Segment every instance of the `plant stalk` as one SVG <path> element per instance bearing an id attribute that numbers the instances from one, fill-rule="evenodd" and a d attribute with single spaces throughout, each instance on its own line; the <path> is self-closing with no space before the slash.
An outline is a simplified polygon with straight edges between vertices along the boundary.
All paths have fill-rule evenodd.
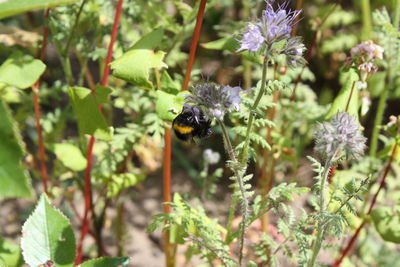
<path id="1" fill-rule="evenodd" d="M 243 256 L 243 252 L 245 235 L 247 216 L 248 208 L 249 204 L 246 195 L 246 191 L 244 187 L 243 176 L 234 168 L 232 168 L 236 177 L 237 182 L 239 186 L 239 190 L 242 198 L 242 220 L 240 225 L 241 229 L 240 235 L 239 262 L 239 266 L 242 266 Z M 229 155 L 230 159 L 234 165 L 239 164 L 234 153 L 233 147 L 230 140 L 226 127 L 222 120 L 217 121 L 220 126 L 222 130 L 225 147 Z M 236 205 L 236 201 L 232 200 L 232 204 L 230 212 L 234 212 Z"/>
<path id="2" fill-rule="evenodd" d="M 267 73 L 268 65 L 268 58 L 265 56 L 263 63 L 262 78 L 261 83 L 261 87 L 259 91 L 255 101 L 252 106 L 250 111 L 248 123 L 246 133 L 245 142 L 243 148 L 241 162 L 241 163 L 244 167 L 247 163 L 249 155 L 248 154 L 248 149 L 250 142 L 250 135 L 255 115 L 256 109 L 261 99 L 264 94 L 266 82 Z"/>
<path id="3" fill-rule="evenodd" d="M 332 161 L 336 154 L 335 152 L 332 157 L 328 160 L 326 161 L 321 181 L 320 190 L 320 195 L 319 204 L 320 208 L 319 213 L 321 214 L 325 212 L 326 210 L 326 198 L 325 194 L 326 194 L 325 188 L 326 180 L 327 180 Z M 317 237 L 315 241 L 313 246 L 311 259 L 309 261 L 307 265 L 307 267 L 314 267 L 316 259 L 318 255 L 322 245 L 324 230 L 324 226 L 325 226 L 323 222 L 318 222 L 317 233 Z"/>

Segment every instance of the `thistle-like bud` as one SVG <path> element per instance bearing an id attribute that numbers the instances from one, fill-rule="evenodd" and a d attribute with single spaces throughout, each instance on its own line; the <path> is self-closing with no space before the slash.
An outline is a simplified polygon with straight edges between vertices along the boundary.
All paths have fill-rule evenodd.
<path id="1" fill-rule="evenodd" d="M 201 107 L 206 116 L 210 119 L 215 119 L 222 120 L 225 114 L 230 111 L 234 110 L 239 111 L 240 107 L 241 100 L 240 96 L 241 88 L 237 86 L 237 87 L 224 86 L 213 83 L 201 83 L 193 86 L 190 90 L 192 94 L 186 96 L 186 100 L 191 103 L 197 106 Z"/>
<path id="2" fill-rule="evenodd" d="M 314 135 L 316 144 L 314 149 L 325 159 L 332 159 L 338 156 L 340 152 L 344 152 L 349 157 L 357 158 L 364 154 L 366 138 L 361 134 L 358 123 L 355 117 L 345 112 L 339 112 L 328 122 L 320 123 L 315 131 Z"/>

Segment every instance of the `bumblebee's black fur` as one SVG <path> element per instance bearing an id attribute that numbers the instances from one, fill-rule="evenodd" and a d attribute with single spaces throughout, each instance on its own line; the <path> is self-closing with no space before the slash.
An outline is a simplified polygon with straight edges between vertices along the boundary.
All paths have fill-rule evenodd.
<path id="1" fill-rule="evenodd" d="M 211 121 L 206 119 L 203 113 L 199 108 L 185 104 L 183 108 L 181 113 L 173 120 L 173 128 L 176 136 L 183 141 L 187 141 L 194 138 L 204 138 L 210 135 L 212 131 L 211 130 Z"/>

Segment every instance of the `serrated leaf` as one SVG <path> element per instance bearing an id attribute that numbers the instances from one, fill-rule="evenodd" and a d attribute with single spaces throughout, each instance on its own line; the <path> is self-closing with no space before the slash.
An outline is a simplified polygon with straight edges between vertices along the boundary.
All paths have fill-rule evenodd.
<path id="1" fill-rule="evenodd" d="M 0 2 L 0 19 L 21 13 L 34 10 L 48 8 L 60 5 L 70 4 L 75 2 L 78 0 L 17 0 L 19 1 L 11 0 L 4 0 Z"/>
<path id="2" fill-rule="evenodd" d="M 113 91 L 107 87 L 96 86 L 94 94 L 92 94 L 90 89 L 85 88 L 81 87 L 73 87 L 69 89 L 69 93 L 75 115 L 78 121 L 79 130 L 81 135 L 87 134 L 103 140 L 111 140 L 112 138 L 113 131 L 112 127 L 109 127 L 104 116 L 101 112 L 99 106 L 107 102 L 108 95 Z"/>
<path id="3" fill-rule="evenodd" d="M 386 207 L 379 207 L 381 208 L 374 209 L 371 214 L 371 217 L 374 223 L 376 229 L 382 238 L 386 241 L 392 242 L 400 245 L 400 216 L 398 213 L 394 212 L 392 208 Z"/>
<path id="4" fill-rule="evenodd" d="M 122 174 L 115 174 L 111 176 L 111 180 L 107 183 L 108 185 L 107 197 L 112 197 L 117 195 L 120 191 L 124 189 L 135 185 L 140 182 L 144 180 L 145 178 L 144 174 L 124 173 Z"/>
<path id="5" fill-rule="evenodd" d="M 184 95 L 187 95 L 187 92 L 180 92 L 179 94 L 175 95 L 167 93 L 163 91 L 158 90 L 157 92 L 156 109 L 157 115 L 163 120 L 167 121 L 171 121 L 181 112 L 185 99 Z"/>
<path id="6" fill-rule="evenodd" d="M 87 261 L 79 265 L 78 267 L 113 267 L 126 266 L 129 264 L 130 258 L 128 257 L 113 257 L 115 258 L 107 257 L 103 257 Z"/>
<path id="7" fill-rule="evenodd" d="M 11 243 L 0 237 L 0 266 L 14 267 L 18 267 L 22 266 L 23 263 L 22 258 L 21 251 L 18 246 Z"/>
<path id="8" fill-rule="evenodd" d="M 114 61 L 110 63 L 111 68 L 113 71 L 113 76 L 124 80 L 132 83 L 140 87 L 147 89 L 152 89 L 153 85 L 149 78 L 150 74 L 150 70 L 154 68 L 167 68 L 167 65 L 162 61 L 166 52 L 160 51 L 155 52 L 147 49 L 134 49 L 126 52 L 120 57 Z"/>
<path id="9" fill-rule="evenodd" d="M 4 83 L 8 85 L 17 87 L 21 89 L 25 89 L 31 87 L 39 78 L 45 70 L 46 66 L 41 60 L 35 59 L 29 55 L 25 55 L 20 52 L 18 52 L 11 55 L 0 67 L 0 83 Z"/>
<path id="10" fill-rule="evenodd" d="M 63 163 L 63 165 L 75 171 L 81 171 L 85 169 L 87 164 L 87 160 L 86 159 L 82 154 L 82 153 L 79 148 L 71 144 L 65 143 L 61 143 L 59 144 L 55 144 L 54 147 L 54 152 L 59 160 Z"/>
<path id="11" fill-rule="evenodd" d="M 21 166 L 21 160 L 24 154 L 22 139 L 19 133 L 15 122 L 11 115 L 7 105 L 0 99 L 0 119 L 1 123 L 0 132 L 0 156 L 0 198 L 21 197 L 32 197 L 32 192 L 29 175 Z"/>
<path id="12" fill-rule="evenodd" d="M 348 106 L 347 112 L 352 115 L 354 115 L 358 119 L 359 100 L 358 87 L 358 83 L 359 77 L 355 70 L 352 68 L 345 72 L 344 71 L 342 78 L 345 80 L 342 88 L 338 95 L 335 99 L 331 107 L 326 116 L 327 120 L 331 118 L 338 112 L 345 111 L 347 106 Z M 351 91 L 353 87 L 353 92 Z M 350 101 L 349 100 L 350 97 Z"/>
<path id="13" fill-rule="evenodd" d="M 55 266 L 60 267 L 74 266 L 73 265 L 75 258 L 75 240 L 73 230 L 68 219 L 57 209 L 51 206 L 45 194 L 42 194 L 36 208 L 22 227 L 22 233 L 21 244 L 22 252 L 25 262 L 31 266 L 38 266 L 45 263 L 50 260 L 54 262 Z"/>

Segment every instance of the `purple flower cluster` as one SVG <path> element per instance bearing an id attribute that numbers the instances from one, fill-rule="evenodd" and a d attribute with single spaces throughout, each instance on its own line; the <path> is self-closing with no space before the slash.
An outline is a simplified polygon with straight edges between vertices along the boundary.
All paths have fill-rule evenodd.
<path id="1" fill-rule="evenodd" d="M 354 64 L 360 72 L 361 80 L 366 81 L 369 75 L 373 74 L 378 70 L 378 66 L 376 64 L 376 59 L 383 59 L 384 49 L 380 46 L 376 44 L 371 40 L 360 43 L 349 51 L 351 56 L 347 60 L 348 64 L 350 65 Z"/>
<path id="2" fill-rule="evenodd" d="M 297 37 L 291 38 L 291 32 L 297 18 L 301 12 L 301 10 L 289 11 L 286 10 L 288 3 L 281 5 L 275 10 L 269 2 L 266 2 L 266 9 L 263 11 L 261 19 L 254 23 L 248 23 L 248 24 L 239 41 L 240 45 L 239 51 L 247 50 L 253 52 L 266 51 L 267 54 L 271 52 L 273 44 L 281 41 L 286 40 L 286 44 L 284 48 L 277 52 L 275 49 L 274 54 L 285 54 L 287 57 L 287 62 L 289 66 L 293 67 L 299 64 L 304 64 L 303 54 L 305 50 L 305 48 L 301 41 L 301 39 Z"/>
<path id="3" fill-rule="evenodd" d="M 241 88 L 237 86 L 238 87 L 223 86 L 213 83 L 201 83 L 193 86 L 190 90 L 192 94 L 186 96 L 186 100 L 191 103 L 197 106 L 201 107 L 206 116 L 211 119 L 217 119 L 221 120 L 227 112 L 234 110 L 238 111 L 240 108 L 241 99 L 240 96 Z"/>
<path id="4" fill-rule="evenodd" d="M 316 142 L 315 149 L 323 158 L 328 159 L 336 157 L 339 152 L 344 151 L 347 156 L 351 156 L 355 158 L 363 154 L 366 147 L 365 145 L 366 139 L 360 132 L 359 125 L 355 117 L 345 112 L 339 112 L 332 118 L 330 122 L 325 122 L 318 125 L 314 135 Z"/>

